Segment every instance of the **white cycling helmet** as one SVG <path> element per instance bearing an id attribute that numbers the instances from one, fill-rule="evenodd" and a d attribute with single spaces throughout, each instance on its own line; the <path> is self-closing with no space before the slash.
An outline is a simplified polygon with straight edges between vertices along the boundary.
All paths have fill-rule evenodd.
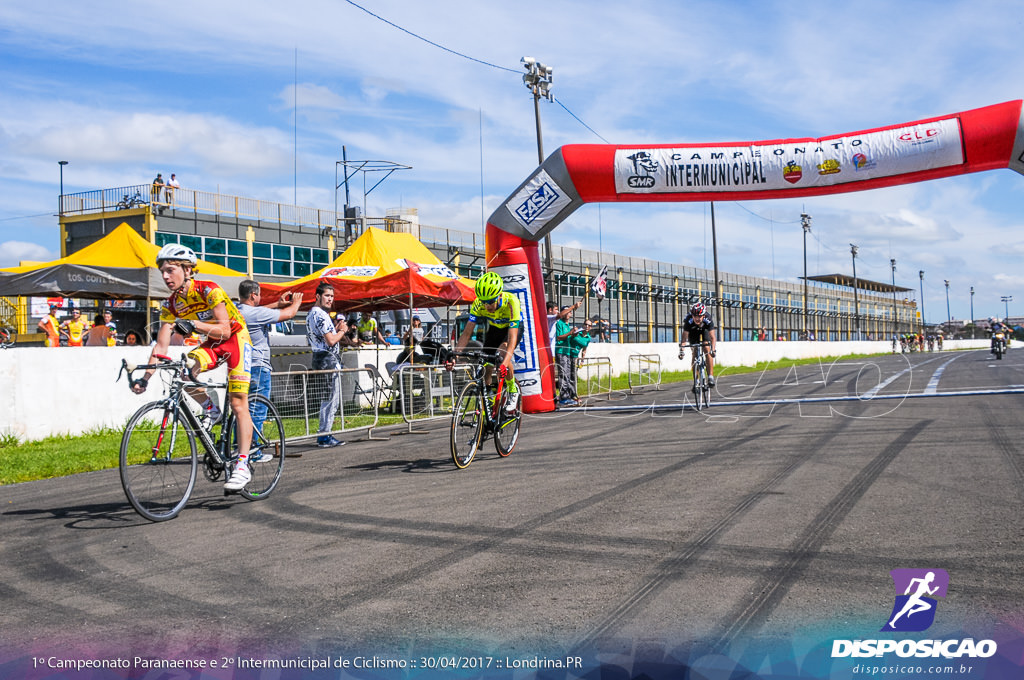
<path id="1" fill-rule="evenodd" d="M 184 261 L 194 267 L 197 262 L 197 257 L 195 253 L 191 248 L 174 243 L 168 243 L 162 247 L 157 255 L 156 259 L 158 266 L 165 261 Z"/>

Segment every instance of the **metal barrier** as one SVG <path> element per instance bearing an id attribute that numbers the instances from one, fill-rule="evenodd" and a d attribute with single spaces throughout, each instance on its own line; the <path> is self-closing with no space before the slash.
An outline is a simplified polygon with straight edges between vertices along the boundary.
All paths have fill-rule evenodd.
<path id="1" fill-rule="evenodd" d="M 377 439 L 372 434 L 379 421 L 379 408 L 389 406 L 389 396 L 367 367 L 329 370 L 292 370 L 271 373 L 271 400 L 282 418 L 287 439 L 294 440 L 366 430 L 369 439 Z M 320 420 L 328 421 L 326 430 L 320 431 Z"/>
<path id="2" fill-rule="evenodd" d="M 401 414 L 408 427 L 407 433 L 422 434 L 427 431 L 413 429 L 414 423 L 423 421 L 450 417 L 458 394 L 471 377 L 471 366 L 457 365 L 452 372 L 448 372 L 442 365 L 403 364 L 398 367 L 392 377 L 393 385 L 397 383 L 397 398 L 400 404 Z"/>
<path id="3" fill-rule="evenodd" d="M 609 357 L 587 357 L 579 360 L 577 372 L 578 397 L 601 397 L 610 398 L 612 391 L 611 383 L 612 379 L 612 364 Z"/>
<path id="4" fill-rule="evenodd" d="M 661 390 L 661 382 L 662 372 L 660 355 L 654 354 L 633 354 L 628 357 L 628 381 L 630 394 L 635 394 L 644 389 L 653 386 L 655 390 Z"/>

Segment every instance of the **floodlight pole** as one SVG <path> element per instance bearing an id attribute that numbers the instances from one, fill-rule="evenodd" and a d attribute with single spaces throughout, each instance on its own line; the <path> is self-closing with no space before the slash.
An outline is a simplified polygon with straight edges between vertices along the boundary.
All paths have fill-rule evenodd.
<path id="1" fill-rule="evenodd" d="M 811 216 L 805 213 L 800 215 L 803 232 L 803 267 L 804 271 L 803 280 L 803 331 L 804 339 L 808 338 L 808 299 L 807 244 L 807 235 L 810 231 L 811 227 Z"/>
<path id="2" fill-rule="evenodd" d="M 527 71 L 523 76 L 524 85 L 533 93 L 538 154 L 538 165 L 544 164 L 544 156 L 539 102 L 542 97 L 552 102 L 551 86 L 552 82 L 553 68 L 545 65 L 528 56 L 522 58 L 521 62 Z M 548 299 L 553 301 L 557 296 L 557 290 L 553 272 L 553 259 L 550 232 L 544 236 L 546 273 L 548 280 Z"/>
<path id="3" fill-rule="evenodd" d="M 856 258 L 858 250 L 858 246 L 850 243 L 853 267 L 854 287 L 854 299 L 855 305 L 854 316 L 856 339 L 860 341 L 861 337 L 859 309 L 858 284 L 856 269 Z"/>

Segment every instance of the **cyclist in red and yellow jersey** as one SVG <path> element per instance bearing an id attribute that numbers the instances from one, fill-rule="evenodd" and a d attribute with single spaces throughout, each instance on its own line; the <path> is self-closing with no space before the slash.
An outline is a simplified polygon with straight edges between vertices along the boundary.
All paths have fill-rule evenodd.
<path id="1" fill-rule="evenodd" d="M 252 354 L 252 345 L 243 317 L 221 287 L 214 282 L 194 279 L 197 257 L 191 249 L 177 244 L 167 244 L 158 252 L 157 261 L 163 280 L 172 294 L 161 304 L 160 326 L 151 357 L 165 355 L 170 344 L 172 332 L 177 332 L 186 337 L 197 331 L 207 336 L 207 340 L 188 353 L 193 377 L 215 366 L 223 358 L 228 366 L 228 391 L 232 411 L 237 421 L 239 458 L 224 487 L 228 491 L 239 491 L 250 481 L 249 452 L 253 433 L 248 404 L 248 394 Z M 221 415 L 210 397 L 203 391 L 189 392 L 202 404 L 213 422 Z M 153 370 L 149 370 L 133 390 L 142 393 Z"/>

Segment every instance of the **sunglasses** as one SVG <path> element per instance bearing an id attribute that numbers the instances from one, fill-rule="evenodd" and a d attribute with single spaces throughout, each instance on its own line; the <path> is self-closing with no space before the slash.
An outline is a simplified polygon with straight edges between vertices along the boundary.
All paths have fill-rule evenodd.
<path id="1" fill-rule="evenodd" d="M 489 305 L 493 304 L 497 302 L 499 298 L 495 297 L 490 299 L 481 300 L 481 303 L 485 305 Z"/>

